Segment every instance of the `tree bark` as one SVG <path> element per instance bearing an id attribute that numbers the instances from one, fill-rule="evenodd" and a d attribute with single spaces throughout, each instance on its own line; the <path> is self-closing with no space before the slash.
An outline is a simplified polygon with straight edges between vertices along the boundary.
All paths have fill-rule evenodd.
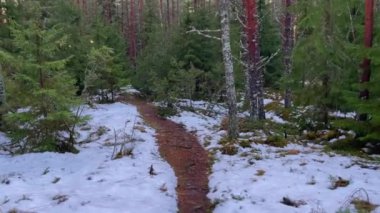
<path id="1" fill-rule="evenodd" d="M 160 11 L 161 25 L 164 25 L 164 16 L 163 13 L 164 15 L 163 6 L 163 0 L 160 0 Z"/>
<path id="2" fill-rule="evenodd" d="M 292 54 L 294 43 L 294 32 L 293 27 L 294 18 L 292 14 L 290 13 L 289 8 L 292 4 L 292 0 L 283 0 L 284 13 L 283 18 L 282 48 L 283 54 L 283 55 L 284 76 L 288 78 L 292 71 Z M 291 92 L 290 88 L 286 85 L 284 99 L 285 108 L 290 108 L 292 104 Z"/>
<path id="3" fill-rule="evenodd" d="M 170 9 L 170 0 L 167 0 L 166 3 L 166 9 L 167 7 L 166 12 L 166 17 L 167 25 L 167 29 L 170 29 L 171 24 Z"/>
<path id="4" fill-rule="evenodd" d="M 373 39 L 374 17 L 374 0 L 365 0 L 365 27 L 364 44 L 365 48 L 370 48 L 372 47 Z M 371 60 L 366 57 L 365 59 L 364 57 L 362 64 L 361 63 L 362 72 L 361 76 L 360 81 L 361 84 L 365 84 L 370 81 L 371 75 Z M 365 89 L 361 91 L 360 90 L 359 97 L 361 100 L 368 100 L 370 97 L 370 91 L 367 89 Z M 364 113 L 366 114 L 360 114 L 359 116 L 359 120 L 364 121 L 368 119 L 368 114 Z"/>
<path id="5" fill-rule="evenodd" d="M 248 78 L 250 93 L 249 91 L 250 99 L 250 116 L 252 120 L 261 120 L 265 119 L 264 105 L 263 101 L 264 91 L 263 87 L 264 83 L 263 69 L 260 63 L 259 33 L 260 32 L 259 23 L 258 12 L 257 7 L 256 0 L 244 0 L 245 13 L 246 21 L 245 26 L 245 30 L 247 42 L 247 49 L 248 53 L 247 60 L 248 61 L 247 66 L 248 71 L 249 79 Z"/>
<path id="6" fill-rule="evenodd" d="M 373 37 L 373 29 L 374 25 L 373 21 L 374 17 L 374 0 L 366 0 L 365 3 L 365 27 L 364 44 L 365 48 L 370 48 L 372 47 Z M 371 60 L 367 58 L 364 58 L 362 64 L 361 63 L 362 73 L 360 83 L 365 83 L 370 81 L 371 73 Z M 369 99 L 369 91 L 370 90 L 366 89 L 360 92 L 360 98 L 365 100 Z"/>
<path id="7" fill-rule="evenodd" d="M 84 18 L 87 23 L 88 19 L 88 12 L 87 1 L 86 0 L 82 0 L 82 9 L 83 7 L 82 11 L 83 9 Z"/>
<path id="8" fill-rule="evenodd" d="M 103 7 L 105 19 L 106 19 L 107 23 L 110 23 L 108 24 L 112 23 L 112 1 L 110 0 L 105 0 Z"/>
<path id="9" fill-rule="evenodd" d="M 331 64 L 329 61 L 329 58 L 326 58 L 325 63 L 325 67 L 326 71 L 322 77 L 322 82 L 324 93 L 324 98 L 325 100 L 323 104 L 322 102 L 322 117 L 324 124 L 326 128 L 329 127 L 329 118 L 328 113 L 329 109 L 327 104 L 326 102 L 330 95 L 331 89 L 330 77 L 332 74 L 333 67 L 332 69 Z M 333 15 L 332 0 L 327 0 L 325 8 L 325 27 L 324 31 L 325 35 L 326 45 L 331 48 L 333 47 L 334 40 L 333 36 L 334 32 Z"/>
<path id="10" fill-rule="evenodd" d="M 129 21 L 129 27 L 128 31 L 129 35 L 129 56 L 133 66 L 137 65 L 136 64 L 137 51 L 136 30 L 136 24 L 135 5 L 135 0 L 130 0 L 130 5 L 129 10 L 130 14 Z"/>
<path id="11" fill-rule="evenodd" d="M 139 8 L 138 10 L 139 12 L 138 18 L 139 16 L 138 27 L 138 39 L 139 47 L 137 51 L 138 52 L 144 48 L 144 42 L 141 36 L 144 26 L 144 0 L 139 0 L 138 4 Z"/>
<path id="12" fill-rule="evenodd" d="M 233 139 L 238 138 L 238 122 L 237 113 L 236 96 L 234 79 L 233 66 L 230 39 L 229 13 L 230 5 L 230 0 L 221 0 L 220 5 L 221 26 L 222 34 L 221 38 L 223 58 L 225 69 L 225 75 L 227 95 L 228 115 L 228 136 Z"/>

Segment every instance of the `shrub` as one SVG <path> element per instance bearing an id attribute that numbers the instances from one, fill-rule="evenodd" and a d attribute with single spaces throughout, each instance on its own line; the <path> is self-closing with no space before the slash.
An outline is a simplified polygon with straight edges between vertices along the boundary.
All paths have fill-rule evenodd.
<path id="1" fill-rule="evenodd" d="M 281 136 L 277 135 L 272 135 L 274 136 L 269 136 L 265 142 L 266 144 L 276 147 L 284 147 L 288 144 L 285 138 Z"/>

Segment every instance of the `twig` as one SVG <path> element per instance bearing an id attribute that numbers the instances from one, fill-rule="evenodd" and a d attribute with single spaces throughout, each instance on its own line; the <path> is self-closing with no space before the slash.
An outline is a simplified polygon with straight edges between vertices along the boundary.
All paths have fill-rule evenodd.
<path id="1" fill-rule="evenodd" d="M 215 39 L 220 41 L 221 39 L 222 38 L 214 36 L 207 34 L 204 33 L 206 32 L 210 33 L 215 32 L 220 32 L 220 30 L 199 30 L 192 26 L 191 28 L 192 29 L 186 32 L 187 33 L 195 33 L 199 35 L 203 36 L 207 38 Z"/>

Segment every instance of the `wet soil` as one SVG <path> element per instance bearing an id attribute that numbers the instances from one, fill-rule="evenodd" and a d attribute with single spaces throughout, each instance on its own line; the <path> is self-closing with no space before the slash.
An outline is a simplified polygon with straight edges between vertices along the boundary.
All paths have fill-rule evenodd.
<path id="1" fill-rule="evenodd" d="M 186 131 L 183 126 L 167 119 L 160 117 L 157 113 L 156 107 L 150 103 L 135 97 L 128 97 L 125 101 L 134 105 L 135 105 L 145 121 L 156 130 L 156 136 L 161 156 L 171 165 L 174 170 L 178 183 L 176 188 L 178 200 L 179 213 L 200 213 L 209 212 L 210 206 L 210 202 L 207 197 L 208 187 L 209 161 L 207 151 L 200 145 L 196 136 Z"/>

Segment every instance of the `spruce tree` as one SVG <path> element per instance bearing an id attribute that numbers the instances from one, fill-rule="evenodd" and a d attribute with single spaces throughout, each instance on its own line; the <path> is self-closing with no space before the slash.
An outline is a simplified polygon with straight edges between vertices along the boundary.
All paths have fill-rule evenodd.
<path id="1" fill-rule="evenodd" d="M 313 118 L 318 122 L 322 122 L 325 127 L 330 127 L 328 112 L 331 110 L 341 109 L 345 102 L 343 96 L 344 88 L 349 89 L 350 85 L 356 81 L 353 77 L 357 71 L 356 67 L 358 58 L 353 52 L 353 48 L 358 38 L 350 39 L 351 32 L 356 30 L 357 17 L 361 14 L 356 14 L 352 16 L 351 11 L 346 8 L 356 8 L 360 2 L 358 1 L 345 1 L 341 0 L 331 1 L 318 1 L 312 2 L 303 0 L 297 2 L 295 10 L 298 14 L 297 33 L 297 42 L 293 53 L 294 65 L 294 71 L 292 75 L 293 88 L 295 93 L 294 97 L 297 104 L 308 105 L 313 105 Z M 350 24 L 350 15 L 352 18 L 352 24 L 355 28 L 353 29 Z"/>
<path id="2" fill-rule="evenodd" d="M 20 152 L 37 151 L 76 151 L 74 147 L 75 138 L 75 134 L 73 126 L 83 120 L 70 111 L 80 103 L 75 97 L 75 90 L 74 81 L 67 72 L 65 68 L 68 58 L 59 58 L 59 52 L 67 43 L 68 37 L 59 25 L 50 25 L 49 20 L 49 11 L 43 1 L 27 1 L 19 5 L 19 9 L 24 11 L 24 17 L 17 22 L 14 20 L 10 21 L 10 30 L 13 44 L 16 49 L 14 54 L 8 58 L 3 57 L 1 58 L 11 64 L 17 61 L 13 68 L 15 71 L 8 74 L 9 78 L 9 95 L 9 104 L 14 110 L 5 116 L 6 123 L 10 128 L 12 141 L 19 146 Z M 3 52 L 2 56 L 7 55 L 9 53 Z"/>

